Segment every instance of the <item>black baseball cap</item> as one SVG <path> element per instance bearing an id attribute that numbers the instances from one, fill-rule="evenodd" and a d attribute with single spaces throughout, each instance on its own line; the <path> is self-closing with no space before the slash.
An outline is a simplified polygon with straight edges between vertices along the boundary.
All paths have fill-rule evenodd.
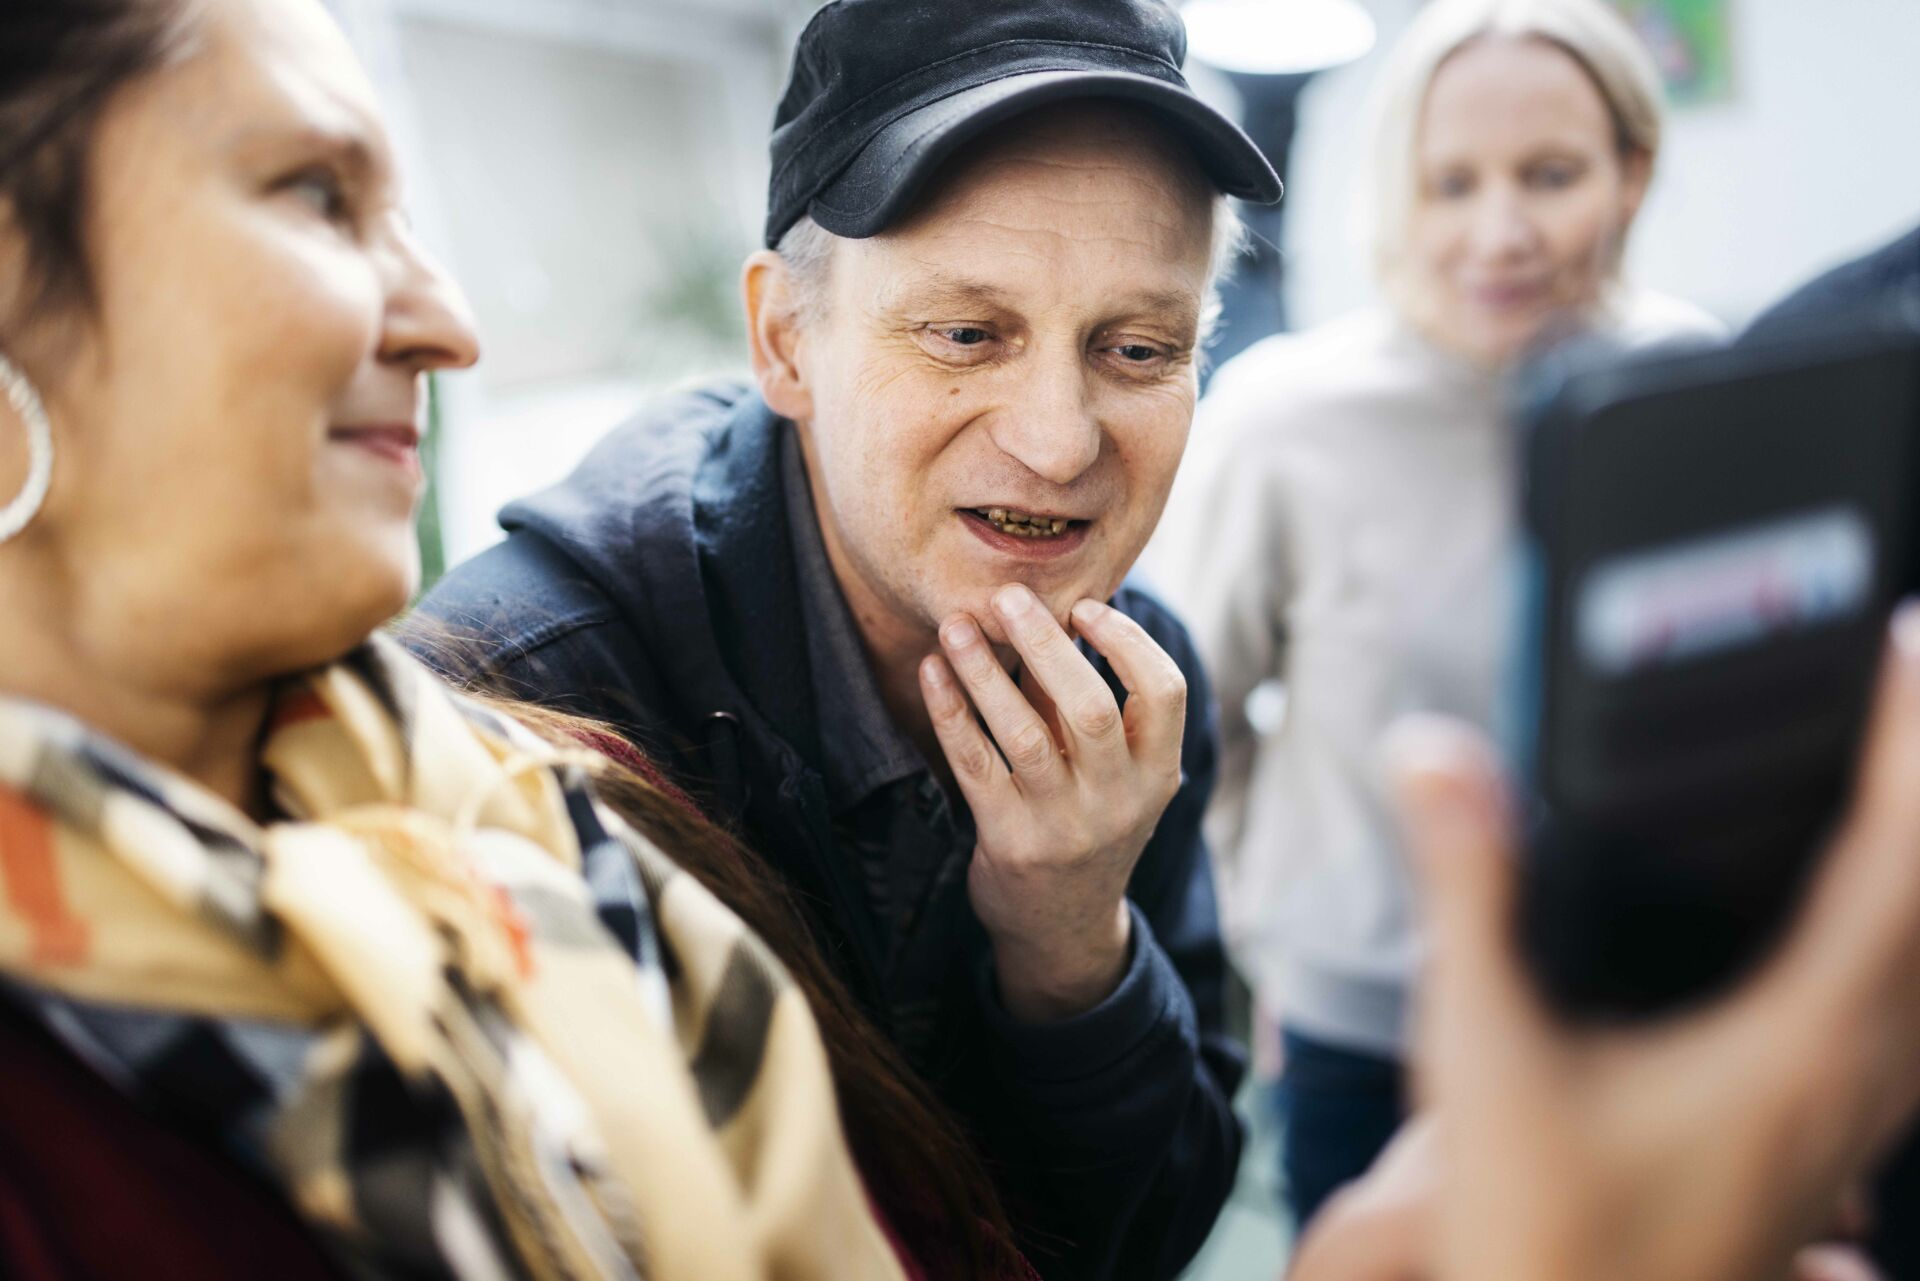
<path id="1" fill-rule="evenodd" d="M 766 241 L 770 248 L 806 214 L 835 235 L 858 239 L 878 234 L 903 213 L 928 178 L 955 149 L 993 125 L 1041 105 L 1071 99 L 1121 99 L 1149 109 L 1185 139 L 1219 191 L 1260 205 L 1278 202 L 1283 187 L 1270 162 L 1234 123 L 1194 95 L 1182 74 L 1187 32 L 1177 11 L 1163 0 L 834 0 L 816 13 L 797 41 L 791 73 L 775 118 Z"/>

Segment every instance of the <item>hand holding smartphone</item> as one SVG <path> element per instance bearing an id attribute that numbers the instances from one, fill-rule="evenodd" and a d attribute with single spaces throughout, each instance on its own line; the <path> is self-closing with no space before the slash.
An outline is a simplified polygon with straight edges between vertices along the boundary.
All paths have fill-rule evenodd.
<path id="1" fill-rule="evenodd" d="M 1920 334 L 1879 330 L 1811 346 L 1725 349 L 1653 358 L 1568 374 L 1523 412 L 1522 509 L 1524 581 L 1512 704 L 1512 750 L 1527 806 L 1527 862 L 1521 916 L 1522 941 L 1544 993 L 1567 1014 L 1605 1019 L 1647 1017 L 1709 997 L 1744 974 L 1780 933 L 1846 795 L 1885 625 L 1894 602 L 1915 589 L 1920 468 Z"/>

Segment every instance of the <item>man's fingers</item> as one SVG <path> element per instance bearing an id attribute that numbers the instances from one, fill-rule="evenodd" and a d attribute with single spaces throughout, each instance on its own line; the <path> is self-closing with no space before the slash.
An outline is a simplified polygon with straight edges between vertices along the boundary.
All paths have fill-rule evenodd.
<path id="1" fill-rule="evenodd" d="M 1109 663 L 1129 693 L 1124 713 L 1128 737 L 1138 755 L 1148 760 L 1178 760 L 1184 735 L 1187 694 L 1186 679 L 1176 663 L 1137 622 L 1110 606 L 1085 598 L 1074 606 L 1071 617 L 1078 630 Z"/>
<path id="2" fill-rule="evenodd" d="M 1883 831 L 1897 839 L 1920 834 L 1920 759 L 1920 605 L 1909 603 L 1899 609 L 1890 628 L 1890 641 L 1864 743 L 1850 825 L 1865 834 Z M 1904 866 L 1912 866 L 1912 860 L 1898 860 Z"/>
<path id="3" fill-rule="evenodd" d="M 1514 940 L 1516 877 L 1504 788 L 1488 748 L 1471 730 L 1436 717 L 1412 717 L 1395 724 L 1385 742 L 1386 764 L 1397 796 L 1406 842 L 1422 888 L 1432 953 L 1421 1009 L 1423 1047 L 1434 1061 L 1427 1063 L 1442 1107 L 1447 1106 L 1450 1067 L 1468 1046 L 1478 1050 L 1466 1056 L 1479 1063 L 1497 1057 L 1505 1068 L 1525 1069 L 1525 1053 L 1487 1055 L 1488 1042 L 1506 1042 L 1516 1052 L 1541 1041 L 1547 1022 L 1523 969 Z"/>
<path id="4" fill-rule="evenodd" d="M 1066 782 L 1067 770 L 1048 726 L 1000 664 L 976 622 L 966 615 L 956 615 L 942 624 L 939 635 L 943 651 L 966 694 L 982 716 L 1000 752 L 1023 787 L 1042 795 L 1056 790 Z"/>
<path id="5" fill-rule="evenodd" d="M 1883 1113 L 1861 1119 L 1868 1132 L 1896 1123 L 1920 1094 L 1920 995 L 1920 613 L 1909 603 L 1896 614 L 1860 759 L 1853 801 L 1818 875 L 1803 919 L 1775 960 L 1767 982 L 1751 989 L 1745 1012 L 1775 1025 L 1794 1021 L 1816 1034 L 1841 1037 L 1860 1054 L 1852 1067 L 1875 1078 L 1854 1083 L 1860 1101 L 1883 1100 Z"/>
<path id="6" fill-rule="evenodd" d="M 952 669 L 945 658 L 936 654 L 923 659 L 919 669 L 920 686 L 938 741 L 970 808 L 983 811 L 996 789 L 1007 786 L 1009 779 L 1007 768 L 980 727 Z"/>
<path id="7" fill-rule="evenodd" d="M 1816 882 L 1806 916 L 1782 957 L 1781 978 L 1796 974 L 1828 987 L 1824 1002 L 1875 978 L 1898 981 L 1886 968 L 1920 964 L 1920 802 L 1920 606 L 1903 605 L 1894 620 L 1862 748 L 1852 803 Z M 1920 992 L 1920 974 L 1903 976 Z"/>
<path id="8" fill-rule="evenodd" d="M 1016 678 L 1016 686 L 1047 725 L 1057 744 L 1065 744 L 1070 740 L 1062 725 L 1062 713 L 1045 688 L 1024 667 Z"/>
<path id="9" fill-rule="evenodd" d="M 1043 689 L 1055 706 L 1068 753 L 1079 760 L 1114 759 L 1125 755 L 1124 724 L 1120 708 L 1109 687 L 1031 590 L 1018 583 L 1000 589 L 993 595 L 993 608 L 1023 661 L 1026 674 Z"/>

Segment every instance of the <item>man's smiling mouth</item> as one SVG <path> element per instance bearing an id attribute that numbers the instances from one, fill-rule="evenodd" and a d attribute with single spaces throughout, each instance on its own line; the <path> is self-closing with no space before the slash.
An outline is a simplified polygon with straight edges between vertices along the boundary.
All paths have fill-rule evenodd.
<path id="1" fill-rule="evenodd" d="M 1087 522 L 1066 518 L 1026 512 L 1011 508 L 995 506 L 968 510 L 1001 532 L 1017 538 L 1046 539 L 1062 536 L 1070 530 Z"/>

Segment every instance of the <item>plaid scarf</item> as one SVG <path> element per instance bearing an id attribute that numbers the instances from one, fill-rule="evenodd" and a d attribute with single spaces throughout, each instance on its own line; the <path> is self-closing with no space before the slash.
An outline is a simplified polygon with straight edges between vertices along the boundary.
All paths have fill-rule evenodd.
<path id="1" fill-rule="evenodd" d="M 378 638 L 340 663 L 290 683 L 276 702 L 261 756 L 281 820 L 261 826 L 204 790 L 43 707 L 0 699 L 0 973 L 58 1036 L 128 1092 L 210 1128 L 272 1181 L 355 1274 L 486 1278 L 898 1278 L 901 1268 L 873 1216 L 843 1140 L 824 1054 L 804 999 L 760 941 L 699 885 L 593 798 L 581 771 L 523 729 L 455 695 L 392 643 Z"/>

